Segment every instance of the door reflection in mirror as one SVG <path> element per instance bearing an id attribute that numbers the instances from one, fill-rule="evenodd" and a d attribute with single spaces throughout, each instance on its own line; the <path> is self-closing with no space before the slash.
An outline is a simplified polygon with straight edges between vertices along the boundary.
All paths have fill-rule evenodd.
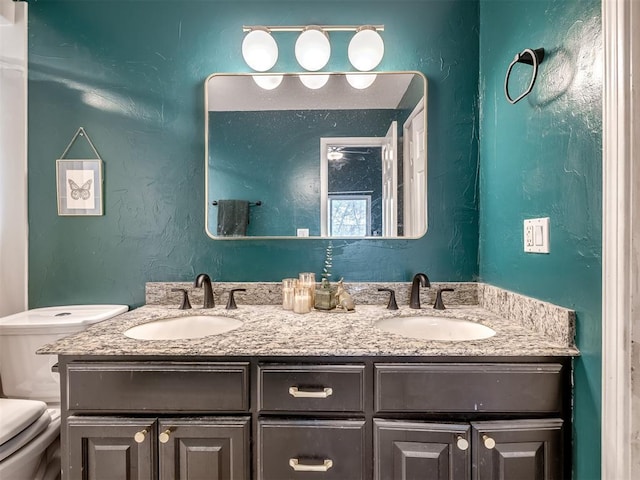
<path id="1" fill-rule="evenodd" d="M 385 137 L 340 137 L 340 138 L 321 138 L 321 221 L 322 225 L 321 236 L 338 236 L 353 237 L 382 236 L 384 227 L 383 210 L 383 163 L 382 159 Z"/>

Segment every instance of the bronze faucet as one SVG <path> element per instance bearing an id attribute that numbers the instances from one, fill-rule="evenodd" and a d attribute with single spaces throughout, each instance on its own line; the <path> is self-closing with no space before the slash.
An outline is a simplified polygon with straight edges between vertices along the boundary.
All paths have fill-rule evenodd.
<path id="1" fill-rule="evenodd" d="M 422 273 L 418 273 L 414 275 L 411 288 L 410 297 L 410 308 L 415 309 L 421 309 L 420 300 L 420 287 L 430 287 L 430 282 L 426 274 Z"/>
<path id="2" fill-rule="evenodd" d="M 209 276 L 204 273 L 200 273 L 196 278 L 194 282 L 194 287 L 204 287 L 204 297 L 203 308 L 207 309 L 209 308 L 213 308 L 215 305 L 212 287 L 211 280 Z"/>

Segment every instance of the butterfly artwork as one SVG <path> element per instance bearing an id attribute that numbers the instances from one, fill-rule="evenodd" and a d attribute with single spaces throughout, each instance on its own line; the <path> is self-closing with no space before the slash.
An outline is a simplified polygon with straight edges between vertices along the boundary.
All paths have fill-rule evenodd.
<path id="1" fill-rule="evenodd" d="M 103 162 L 84 129 L 80 127 L 63 153 L 56 161 L 57 208 L 59 216 L 99 216 L 103 215 Z M 84 140 L 93 152 L 96 158 L 90 159 L 77 158 L 71 159 L 64 158 L 78 139 Z"/>
<path id="2" fill-rule="evenodd" d="M 72 199 L 77 200 L 87 200 L 91 197 L 90 189 L 93 180 L 89 179 L 80 186 L 73 180 L 69 178 L 68 182 L 71 189 L 71 195 Z"/>

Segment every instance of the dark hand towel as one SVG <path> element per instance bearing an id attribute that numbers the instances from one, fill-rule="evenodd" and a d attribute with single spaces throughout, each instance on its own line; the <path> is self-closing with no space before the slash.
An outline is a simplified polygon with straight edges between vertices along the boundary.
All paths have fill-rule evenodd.
<path id="1" fill-rule="evenodd" d="M 247 226 L 249 222 L 249 202 L 244 200 L 218 200 L 217 233 L 220 236 L 246 236 L 247 230 Z"/>

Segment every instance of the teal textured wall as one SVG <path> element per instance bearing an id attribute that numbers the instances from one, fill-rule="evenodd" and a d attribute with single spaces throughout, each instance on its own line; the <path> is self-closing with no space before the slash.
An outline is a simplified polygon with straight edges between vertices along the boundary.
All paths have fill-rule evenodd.
<path id="1" fill-rule="evenodd" d="M 602 71 L 601 4 L 599 0 L 572 0 L 506 1 L 480 0 L 480 105 L 480 276 L 486 282 L 574 309 L 577 313 L 577 343 L 582 355 L 575 362 L 574 479 L 600 479 L 601 358 L 601 318 L 602 130 L 601 113 Z M 504 74 L 515 54 L 523 49 L 545 47 L 546 55 L 532 93 L 515 105 L 508 104 L 503 93 Z M 551 254 L 523 254 L 523 219 L 549 216 Z M 523 83 L 523 74 L 532 68 L 522 68 L 515 74 L 512 95 Z"/>
<path id="2" fill-rule="evenodd" d="M 143 303 L 145 281 L 192 280 L 198 272 L 207 272 L 217 281 L 276 281 L 303 271 L 321 271 L 326 240 L 213 241 L 204 231 L 204 80 L 212 72 L 249 72 L 241 57 L 242 24 L 385 24 L 385 55 L 379 70 L 418 70 L 429 78 L 429 123 L 428 164 L 429 226 L 426 236 L 418 240 L 359 240 L 334 242 L 334 273 L 348 281 L 402 281 L 423 270 L 434 280 L 476 280 L 478 271 L 477 154 L 478 9 L 477 0 L 370 1 L 345 0 L 254 1 L 118 1 L 42 0 L 29 3 L 29 220 L 30 227 L 29 300 L 31 307 L 57 304 L 113 302 L 136 306 Z M 105 162 L 105 215 L 101 217 L 60 217 L 56 216 L 55 162 L 79 126 L 84 126 Z M 337 32 L 331 36 L 333 52 L 327 71 L 349 71 L 346 49 L 351 34 Z M 278 34 L 280 55 L 275 71 L 297 71 L 293 51 L 296 34 Z"/>

